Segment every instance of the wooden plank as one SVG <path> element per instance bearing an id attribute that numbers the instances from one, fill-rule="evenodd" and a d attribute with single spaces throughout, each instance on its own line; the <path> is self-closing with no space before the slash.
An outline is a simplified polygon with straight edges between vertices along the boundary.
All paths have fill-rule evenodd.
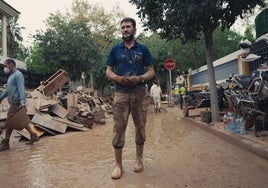
<path id="1" fill-rule="evenodd" d="M 84 127 L 85 126 L 71 121 L 70 121 L 67 119 L 53 118 L 55 121 L 66 122 L 66 125 L 71 128 L 76 130 L 83 131 L 88 131 L 89 129 L 90 128 Z"/>
<path id="2" fill-rule="evenodd" d="M 48 114 L 37 114 L 39 113 L 35 114 L 31 121 L 34 123 L 35 123 L 48 129 L 51 130 L 55 131 L 59 133 L 65 133 L 67 128 L 67 125 L 53 121 L 52 122 L 52 117 Z"/>
<path id="3" fill-rule="evenodd" d="M 16 131 L 17 133 L 28 140 L 30 140 L 30 133 L 25 129 L 24 129 L 20 131 Z"/>
<path id="4" fill-rule="evenodd" d="M 40 136 L 44 135 L 45 132 L 34 125 L 32 124 L 30 125 L 33 130 L 37 135 L 38 137 L 42 137 Z M 30 138 L 30 134 L 24 127 L 24 129 L 20 131 L 16 131 L 17 133 L 23 137 L 24 137 L 28 140 L 32 139 Z"/>
<path id="5" fill-rule="evenodd" d="M 84 126 L 84 125 L 74 122 L 71 121 L 65 118 L 63 119 L 53 117 L 52 119 L 66 124 L 69 125 L 71 125 L 78 128 L 83 128 Z"/>
<path id="6" fill-rule="evenodd" d="M 0 120 L 6 120 L 7 116 L 7 112 L 0 112 Z"/>
<path id="7" fill-rule="evenodd" d="M 45 132 L 39 128 L 37 127 L 33 124 L 29 125 L 31 126 L 33 130 L 37 135 L 39 137 L 43 136 Z"/>
<path id="8" fill-rule="evenodd" d="M 35 126 L 47 133 L 53 136 L 54 136 L 58 133 L 56 133 L 40 125 L 36 124 L 35 125 Z"/>
<path id="9" fill-rule="evenodd" d="M 48 109 L 51 111 L 51 112 L 58 116 L 62 118 L 65 118 L 68 112 L 63 106 L 59 104 L 56 104 L 52 106 Z"/>
<path id="10" fill-rule="evenodd" d="M 35 124 L 35 126 L 49 134 L 53 136 L 57 135 L 56 134 L 55 132 L 51 131 L 48 129 L 47 129 L 44 127 L 37 124 Z"/>
<path id="11" fill-rule="evenodd" d="M 40 111 L 44 110 L 48 110 L 48 108 L 56 104 L 60 103 L 59 100 L 51 97 L 48 97 L 44 95 L 40 92 L 37 90 L 35 90 L 31 92 L 31 95 L 34 100 L 35 98 L 35 106 L 36 110 Z"/>
<path id="12" fill-rule="evenodd" d="M 49 109 L 47 108 L 43 108 L 45 109 L 41 109 L 40 112 L 44 113 L 48 113 L 49 111 Z"/>
<path id="13" fill-rule="evenodd" d="M 33 115 L 37 112 L 35 107 L 37 100 L 32 98 L 27 98 L 26 100 L 26 104 L 27 114 L 29 115 Z"/>
<path id="14" fill-rule="evenodd" d="M 30 93 L 31 97 L 34 99 L 38 98 L 39 96 L 43 95 L 41 92 L 35 89 L 36 90 L 34 90 L 31 92 Z"/>
<path id="15" fill-rule="evenodd" d="M 36 102 L 35 107 L 38 112 L 40 108 L 40 98 L 36 98 Z"/>
<path id="16" fill-rule="evenodd" d="M 7 113 L 10 107 L 10 105 L 8 103 L 7 98 L 3 99 L 0 103 L 0 120 L 6 120 L 7 117 Z"/>
<path id="17" fill-rule="evenodd" d="M 71 107 L 78 107 L 78 94 L 76 93 L 70 93 L 69 95 L 68 93 L 67 100 L 67 110 L 70 110 Z"/>
<path id="18" fill-rule="evenodd" d="M 67 126 L 73 129 L 81 131 L 87 131 L 90 129 L 86 127 L 79 128 L 75 126 L 74 126 L 71 124 L 67 124 Z"/>
<path id="19" fill-rule="evenodd" d="M 50 107 L 54 105 L 59 103 L 60 102 L 56 100 L 51 98 L 47 99 L 48 98 L 40 98 L 40 101 L 39 110 L 45 109 Z"/>
<path id="20" fill-rule="evenodd" d="M 5 121 L 0 120 L 0 130 L 3 129 L 5 129 L 6 128 L 5 123 Z M 0 133 L 0 135 L 1 135 L 1 134 Z"/>
<path id="21" fill-rule="evenodd" d="M 73 120 L 74 121 L 76 113 L 77 113 L 79 109 L 77 107 L 73 107 L 71 106 L 68 110 L 68 112 L 66 116 L 68 119 L 72 121 Z"/>

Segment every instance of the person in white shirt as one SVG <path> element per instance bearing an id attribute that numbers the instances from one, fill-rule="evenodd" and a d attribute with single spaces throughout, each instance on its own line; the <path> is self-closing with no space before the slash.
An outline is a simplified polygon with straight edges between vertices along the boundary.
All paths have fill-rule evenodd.
<path id="1" fill-rule="evenodd" d="M 158 80 L 154 80 L 154 82 L 152 86 L 151 87 L 150 91 L 150 95 L 153 99 L 154 103 L 154 108 L 156 114 L 157 110 L 159 112 L 161 112 L 160 107 L 161 109 L 161 101 L 162 91 Z"/>

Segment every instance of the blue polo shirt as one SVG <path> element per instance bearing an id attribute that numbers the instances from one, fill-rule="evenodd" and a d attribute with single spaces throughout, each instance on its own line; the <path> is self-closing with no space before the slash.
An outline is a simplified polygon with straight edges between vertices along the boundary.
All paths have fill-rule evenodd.
<path id="1" fill-rule="evenodd" d="M 145 67 L 153 64 L 153 59 L 149 50 L 147 47 L 137 42 L 129 49 L 124 45 L 124 42 L 121 43 L 113 47 L 109 55 L 106 65 L 113 67 L 114 72 L 118 75 L 123 76 L 137 76 L 141 75 L 145 73 Z M 120 85 L 122 84 L 115 83 L 115 87 L 116 91 L 126 91 L 134 89 L 140 86 L 144 86 L 143 82 L 138 84 L 138 85 L 131 87 L 127 87 Z"/>

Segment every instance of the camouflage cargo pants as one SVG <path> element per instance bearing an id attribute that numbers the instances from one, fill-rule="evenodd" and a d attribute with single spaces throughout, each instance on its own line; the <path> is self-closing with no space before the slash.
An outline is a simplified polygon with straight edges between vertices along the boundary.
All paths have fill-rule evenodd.
<path id="1" fill-rule="evenodd" d="M 127 93 L 115 92 L 114 99 L 114 107 L 113 114 L 114 122 L 113 135 L 113 139 L 112 143 L 114 148 L 118 149 L 123 148 L 123 147 L 125 143 L 125 136 L 126 128 L 128 123 L 128 119 L 130 114 L 132 115 L 135 127 L 135 141 L 137 145 L 140 145 L 144 143 L 146 139 L 145 131 L 146 117 L 147 115 L 148 101 L 146 96 L 147 88 L 138 88 L 132 91 Z"/>

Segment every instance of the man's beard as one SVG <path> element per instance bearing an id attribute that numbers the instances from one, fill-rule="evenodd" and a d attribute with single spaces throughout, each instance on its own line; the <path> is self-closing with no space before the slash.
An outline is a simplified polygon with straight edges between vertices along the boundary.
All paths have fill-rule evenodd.
<path id="1" fill-rule="evenodd" d="M 131 34 L 123 35 L 122 38 L 125 42 L 127 42 L 131 41 L 134 37 L 134 33 L 129 33 Z"/>

